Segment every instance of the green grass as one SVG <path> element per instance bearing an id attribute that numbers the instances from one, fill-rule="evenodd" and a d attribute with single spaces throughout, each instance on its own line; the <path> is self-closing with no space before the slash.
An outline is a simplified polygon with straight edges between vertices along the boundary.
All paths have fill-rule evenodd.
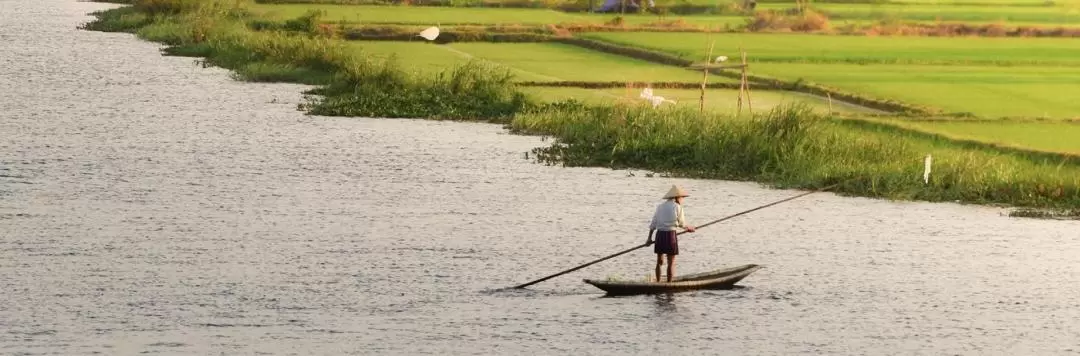
<path id="1" fill-rule="evenodd" d="M 1073 122 L 998 121 L 963 121 L 959 120 L 947 121 L 887 120 L 891 124 L 927 132 L 945 135 L 952 138 L 984 142 L 1004 146 L 1009 146 L 1051 152 L 1055 152 L 1080 155 L 1080 124 Z"/>
<path id="2" fill-rule="evenodd" d="M 709 43 L 715 40 L 714 54 L 735 57 L 740 46 L 744 48 L 752 62 L 862 63 L 904 64 L 998 64 L 1080 65 L 1080 39 L 1067 38 L 995 38 L 973 37 L 890 37 L 836 36 L 805 34 L 722 34 L 634 32 L 595 32 L 580 36 L 626 45 L 652 49 L 695 60 L 704 57 Z"/>
<path id="3" fill-rule="evenodd" d="M 609 104 L 618 102 L 631 103 L 646 103 L 639 96 L 641 89 L 628 89 L 623 88 L 597 89 L 534 87 L 528 87 L 521 89 L 539 100 L 550 101 L 574 99 L 593 104 Z M 750 93 L 752 107 L 755 112 L 765 111 L 787 104 L 805 104 L 816 112 L 827 113 L 829 109 L 828 103 L 825 99 L 800 93 L 783 91 L 769 91 L 757 90 Z M 735 113 L 737 109 L 738 90 L 724 89 L 707 89 L 706 94 L 705 109 L 716 112 Z M 664 108 L 672 105 L 694 109 L 699 108 L 700 91 L 691 89 L 654 89 L 654 94 L 676 101 L 676 104 L 663 103 Z M 861 108 L 835 104 L 832 110 L 843 113 L 862 112 Z M 750 110 L 745 101 L 743 106 L 744 114 Z"/>
<path id="4" fill-rule="evenodd" d="M 354 41 L 348 45 L 359 53 L 370 53 L 382 59 L 396 53 L 403 68 L 430 71 L 451 67 L 465 62 L 470 58 L 482 59 L 512 70 L 517 81 L 594 81 L 675 82 L 700 83 L 702 73 L 681 68 L 657 64 L 641 60 L 584 49 L 580 47 L 556 43 L 494 43 L 472 42 L 438 45 L 422 42 Z M 710 82 L 734 82 L 728 78 L 712 76 Z"/>
<path id="5" fill-rule="evenodd" d="M 655 33 L 589 33 L 587 37 L 627 45 L 644 47 L 693 59 L 704 56 L 703 43 L 715 38 L 717 54 L 735 55 L 738 45 L 746 48 L 752 73 L 794 81 L 801 79 L 847 91 L 939 108 L 952 112 L 967 112 L 986 117 L 1021 116 L 1068 118 L 1080 115 L 1080 101 L 1075 100 L 1075 93 L 1080 92 L 1080 58 L 1072 53 L 1080 53 L 1080 39 L 1042 38 L 960 38 L 832 36 L 795 34 L 742 34 L 722 35 Z"/>
<path id="6" fill-rule="evenodd" d="M 388 59 L 393 55 L 397 55 L 396 60 L 402 69 L 407 71 L 433 73 L 468 62 L 468 58 L 452 51 L 443 46 L 425 42 L 357 41 L 351 41 L 344 44 L 355 56 L 369 56 L 373 58 L 383 60 Z"/>
<path id="7" fill-rule="evenodd" d="M 700 83 L 702 73 L 686 69 L 663 65 L 627 57 L 588 50 L 577 46 L 555 43 L 496 44 L 490 43 L 456 43 L 450 47 L 477 57 L 503 64 L 550 80 L 579 81 L 660 82 L 664 81 L 677 82 Z M 714 82 L 733 82 L 729 79 L 711 76 Z"/>
<path id="8" fill-rule="evenodd" d="M 893 19 L 923 21 L 990 22 L 1001 21 L 1007 23 L 1038 25 L 1073 25 L 1080 24 L 1080 8 L 1068 7 L 1050 7 L 976 6 L 886 4 L 880 5 L 815 3 L 813 7 L 826 13 L 833 21 L 849 19 Z M 792 8 L 793 4 L 762 4 L 758 8 Z"/>
<path id="9" fill-rule="evenodd" d="M 638 108 L 566 106 L 516 116 L 510 125 L 515 132 L 552 135 L 557 138 L 552 146 L 536 150 L 538 160 L 575 166 L 607 166 L 615 168 L 644 168 L 691 177 L 753 180 L 785 187 L 812 188 L 840 182 L 837 192 L 884 198 L 995 203 L 1040 207 L 1072 207 L 1080 205 L 1080 167 L 1075 162 L 1062 164 L 1022 153 L 1006 153 L 905 132 L 892 127 L 867 125 L 852 121 L 833 121 L 814 115 L 805 107 L 779 107 L 769 113 L 760 113 L 751 119 L 716 113 L 701 115 L 689 108 L 669 108 L 661 110 Z M 935 157 L 930 185 L 922 182 L 923 158 L 928 153 Z"/>
<path id="10" fill-rule="evenodd" d="M 385 23 L 434 25 L 459 24 L 512 24 L 535 25 L 569 23 L 584 24 L 602 24 L 612 20 L 616 14 L 569 13 L 547 9 L 493 8 L 424 7 L 341 5 L 305 4 L 257 4 L 252 6 L 252 11 L 261 17 L 272 20 L 283 20 L 296 18 L 311 10 L 325 11 L 324 22 L 366 23 L 371 24 Z M 733 26 L 745 24 L 745 18 L 734 16 L 665 16 L 666 21 L 681 19 L 690 24 L 704 26 L 722 27 L 726 24 Z M 658 22 L 661 19 L 654 15 L 625 15 L 624 19 L 628 25 L 640 25 Z"/>
<path id="11" fill-rule="evenodd" d="M 849 91 L 936 107 L 952 112 L 970 112 L 982 117 L 995 117 L 1012 116 L 1066 118 L 1080 117 L 1080 101 L 1075 99 L 1080 91 L 1080 69 L 1071 67 L 1026 67 L 958 66 L 880 65 L 763 63 L 752 65 L 752 72 L 788 79 L 802 78 L 809 81 Z"/>

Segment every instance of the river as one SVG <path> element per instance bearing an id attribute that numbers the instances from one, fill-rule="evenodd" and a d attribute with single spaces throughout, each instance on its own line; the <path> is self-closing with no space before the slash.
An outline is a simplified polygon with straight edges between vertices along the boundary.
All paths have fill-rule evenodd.
<path id="1" fill-rule="evenodd" d="M 685 210 L 691 223 L 700 223 L 791 196 L 799 192 L 764 189 L 753 183 L 660 178 L 607 169 L 550 167 L 524 159 L 524 151 L 546 144 L 540 138 L 509 135 L 499 126 L 471 123 L 307 116 L 297 110 L 303 85 L 236 83 L 223 69 L 199 67 L 191 58 L 161 57 L 158 45 L 126 35 L 77 30 L 90 11 L 114 6 L 62 0 L 0 0 L 0 323 L 0 354 L 410 354 L 722 354 L 726 355 L 871 354 L 1051 355 L 1080 353 L 1080 233 L 1075 222 L 1008 218 L 1000 208 L 862 199 L 818 193 L 701 229 L 682 241 L 677 273 L 688 273 L 749 263 L 765 265 L 733 290 L 612 298 L 581 282 L 583 278 L 645 279 L 655 257 L 644 249 L 517 291 L 501 290 L 642 243 L 653 208 L 672 183 L 690 191 Z"/>

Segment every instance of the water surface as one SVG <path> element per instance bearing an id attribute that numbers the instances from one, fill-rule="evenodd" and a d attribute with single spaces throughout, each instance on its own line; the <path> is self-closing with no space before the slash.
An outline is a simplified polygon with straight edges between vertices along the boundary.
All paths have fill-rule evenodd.
<path id="1" fill-rule="evenodd" d="M 548 167 L 523 159 L 525 151 L 544 144 L 539 138 L 509 135 L 493 125 L 405 120 L 311 117 L 295 110 L 304 86 L 235 83 L 224 70 L 196 66 L 190 58 L 160 57 L 158 46 L 127 35 L 77 31 L 89 11 L 109 6 L 79 2 L 0 0 L 0 211 L 0 353 L 7 354 L 619 354 L 1076 354 L 1080 348 L 1080 235 L 1074 222 L 1013 219 L 998 209 L 947 204 L 900 203 L 816 194 L 702 229 L 682 242 L 677 271 L 687 273 L 748 263 L 765 265 L 733 291 L 702 291 L 663 296 L 604 298 L 581 278 L 644 279 L 654 258 L 646 248 L 520 291 L 500 290 L 642 243 L 653 208 L 672 183 L 682 184 L 692 195 L 686 205 L 688 219 L 697 224 L 796 194 L 745 183 L 657 178 L 606 169 Z"/>

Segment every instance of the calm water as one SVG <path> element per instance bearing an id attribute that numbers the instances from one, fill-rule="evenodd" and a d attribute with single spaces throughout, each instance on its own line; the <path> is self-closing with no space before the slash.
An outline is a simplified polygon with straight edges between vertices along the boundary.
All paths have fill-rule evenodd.
<path id="1" fill-rule="evenodd" d="M 1003 210 L 947 204 L 899 203 L 816 194 L 703 229 L 683 243 L 677 271 L 687 273 L 746 263 L 766 265 L 735 290 L 605 299 L 581 278 L 645 278 L 654 257 L 645 249 L 518 291 L 498 291 L 640 243 L 653 206 L 672 183 L 683 184 L 693 195 L 687 202 L 688 219 L 697 224 L 796 194 L 744 183 L 650 178 L 621 171 L 548 167 L 523 160 L 523 152 L 545 143 L 534 137 L 511 136 L 491 125 L 402 120 L 308 117 L 295 110 L 303 86 L 237 83 L 223 70 L 199 68 L 188 58 L 160 57 L 157 46 L 126 35 L 77 31 L 87 12 L 108 6 L 60 0 L 0 0 L 0 345 L 1 354 L 556 354 L 965 354 L 1074 354 L 1080 352 L 1080 232 L 1076 223 L 1014 219 L 1002 216 Z"/>

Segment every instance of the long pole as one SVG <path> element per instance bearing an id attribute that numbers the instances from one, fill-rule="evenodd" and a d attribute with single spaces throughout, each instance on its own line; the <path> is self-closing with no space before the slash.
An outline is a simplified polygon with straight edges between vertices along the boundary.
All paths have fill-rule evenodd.
<path id="1" fill-rule="evenodd" d="M 512 287 L 519 289 L 559 276 L 587 267 L 592 265 L 624 254 L 649 245 L 648 242 L 602 258 L 570 269 L 529 282 Z M 812 191 L 804 193 L 745 211 L 728 216 L 701 225 L 696 228 L 702 228 L 717 223 L 768 207 L 799 198 L 808 195 L 830 189 L 839 185 L 838 183 Z M 675 235 L 680 235 L 688 231 L 681 231 Z"/>

